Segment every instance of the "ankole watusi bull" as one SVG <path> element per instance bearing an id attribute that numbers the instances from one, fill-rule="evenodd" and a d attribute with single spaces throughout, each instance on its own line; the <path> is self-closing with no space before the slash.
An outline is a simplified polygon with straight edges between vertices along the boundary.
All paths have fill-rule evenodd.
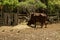
<path id="1" fill-rule="evenodd" d="M 33 15 L 32 13 L 30 20 L 29 20 L 27 25 L 31 26 L 29 25 L 34 24 L 35 24 L 35 27 L 33 28 L 36 28 L 36 22 L 39 22 L 41 26 L 41 28 L 42 28 L 44 24 L 46 29 L 47 25 L 47 15 L 43 13 L 34 13 Z"/>

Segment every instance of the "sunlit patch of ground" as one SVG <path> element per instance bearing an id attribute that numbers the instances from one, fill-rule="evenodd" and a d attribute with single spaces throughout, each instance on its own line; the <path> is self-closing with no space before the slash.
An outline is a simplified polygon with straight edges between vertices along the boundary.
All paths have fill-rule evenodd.
<path id="1" fill-rule="evenodd" d="M 25 24 L 20 24 L 13 27 L 14 26 L 1 26 L 0 29 L 0 40 L 60 40 L 60 23 L 56 23 L 58 24 L 49 24 L 47 28 L 39 28 L 41 27 L 37 25 L 37 26 L 36 30 L 35 28 L 32 28 L 28 26 Z"/>

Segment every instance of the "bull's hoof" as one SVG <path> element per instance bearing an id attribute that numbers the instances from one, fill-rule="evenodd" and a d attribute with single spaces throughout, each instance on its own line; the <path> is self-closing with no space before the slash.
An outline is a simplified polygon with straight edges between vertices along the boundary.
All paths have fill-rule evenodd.
<path id="1" fill-rule="evenodd" d="M 37 28 L 32 26 L 31 26 L 33 28 Z"/>
<path id="2" fill-rule="evenodd" d="M 45 28 L 47 28 L 46 26 Z"/>
<path id="3" fill-rule="evenodd" d="M 36 28 L 35 26 L 34 28 Z"/>
<path id="4" fill-rule="evenodd" d="M 43 28 L 42 26 L 41 28 Z"/>

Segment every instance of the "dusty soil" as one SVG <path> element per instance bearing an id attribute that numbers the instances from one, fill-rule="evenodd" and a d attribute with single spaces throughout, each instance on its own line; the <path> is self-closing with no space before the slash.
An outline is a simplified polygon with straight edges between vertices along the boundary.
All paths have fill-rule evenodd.
<path id="1" fill-rule="evenodd" d="M 12 27 L 14 26 L 4 26 L 0 27 L 0 40 L 60 40 L 60 23 L 56 23 L 58 24 L 49 24 L 47 28 L 41 28 L 37 26 L 37 28 L 36 29 L 29 27 L 28 26 L 24 24 L 22 25 L 23 24 L 19 25 Z"/>

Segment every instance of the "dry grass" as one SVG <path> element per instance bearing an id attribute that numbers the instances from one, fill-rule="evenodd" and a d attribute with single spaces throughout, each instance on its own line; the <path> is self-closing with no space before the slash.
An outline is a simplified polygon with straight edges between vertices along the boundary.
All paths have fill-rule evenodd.
<path id="1" fill-rule="evenodd" d="M 27 25 L 18 25 L 14 27 L 9 26 L 8 28 L 8 26 L 4 26 L 0 27 L 0 40 L 60 40 L 60 23 L 56 24 L 51 24 L 47 26 L 49 27 L 45 28 L 39 28 L 38 25 L 36 29 L 28 27 Z"/>

